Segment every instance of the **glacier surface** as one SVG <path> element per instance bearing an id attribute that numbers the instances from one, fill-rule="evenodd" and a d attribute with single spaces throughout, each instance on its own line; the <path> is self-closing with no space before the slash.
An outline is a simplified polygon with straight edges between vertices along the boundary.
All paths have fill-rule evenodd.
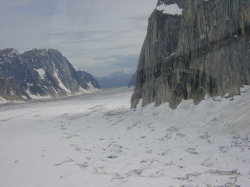
<path id="1" fill-rule="evenodd" d="M 238 97 L 230 98 L 207 98 L 198 105 L 194 105 L 191 101 L 184 101 L 174 110 L 170 109 L 166 103 L 157 108 L 152 105 L 142 108 L 130 109 L 130 100 L 133 90 L 124 88 L 107 90 L 90 94 L 61 99 L 54 99 L 17 104 L 0 104 L 0 185 L 5 187 L 16 186 L 32 187 L 36 186 L 57 187 L 72 187 L 103 187 L 120 186 L 138 187 L 189 186 L 247 186 L 250 182 L 250 96 L 250 90 L 247 86 Z"/>

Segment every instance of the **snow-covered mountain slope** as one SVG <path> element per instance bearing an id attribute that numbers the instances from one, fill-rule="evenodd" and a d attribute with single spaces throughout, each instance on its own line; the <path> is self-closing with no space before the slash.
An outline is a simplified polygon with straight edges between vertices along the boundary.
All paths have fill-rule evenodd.
<path id="1" fill-rule="evenodd" d="M 250 180 L 250 89 L 248 86 L 240 96 L 236 96 L 232 99 L 219 98 L 207 98 L 198 105 L 193 105 L 193 101 L 183 101 L 174 111 L 165 104 L 155 108 L 152 104 L 144 108 L 130 109 L 129 101 L 132 93 L 132 89 L 116 89 L 63 99 L 26 104 L 2 105 L 0 109 L 0 186 L 10 187 L 8 186 L 31 187 L 37 186 L 56 187 L 67 187 L 71 186 L 78 187 L 110 187 L 115 186 L 128 187 L 143 187 L 148 186 L 155 187 L 178 186 L 239 186 L 243 187 L 249 186 Z"/>
<path id="2" fill-rule="evenodd" d="M 82 71 L 76 71 L 70 62 L 58 51 L 54 49 L 34 49 L 21 53 L 13 49 L 0 50 L 0 96 L 7 100 L 26 100 L 32 98 L 32 99 L 57 96 L 65 96 L 75 94 L 81 91 L 100 87 L 97 82 L 89 73 Z"/>

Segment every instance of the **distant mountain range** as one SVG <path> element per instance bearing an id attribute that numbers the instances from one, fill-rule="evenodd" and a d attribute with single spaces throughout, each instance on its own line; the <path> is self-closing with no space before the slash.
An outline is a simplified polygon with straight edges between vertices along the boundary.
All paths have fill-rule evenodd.
<path id="1" fill-rule="evenodd" d="M 101 78 L 97 78 L 98 81 L 101 86 L 101 87 L 106 88 L 123 87 L 127 87 L 132 78 L 134 74 L 132 71 L 119 71 L 121 72 L 116 72 L 109 75 Z"/>
<path id="2" fill-rule="evenodd" d="M 85 92 L 94 89 L 101 87 L 91 74 L 83 71 L 76 71 L 70 62 L 58 51 L 54 49 L 34 49 L 21 53 L 14 49 L 10 48 L 8 49 L 0 50 L 0 100 L 26 100 L 47 97 L 63 96 L 72 95 Z"/>

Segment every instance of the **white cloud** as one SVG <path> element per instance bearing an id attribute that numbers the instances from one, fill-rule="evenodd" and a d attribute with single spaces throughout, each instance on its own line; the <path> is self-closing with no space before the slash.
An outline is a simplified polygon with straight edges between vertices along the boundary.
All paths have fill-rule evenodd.
<path id="1" fill-rule="evenodd" d="M 59 50 L 76 66 L 80 68 L 91 67 L 91 72 L 98 74 L 103 72 L 100 66 L 105 63 L 106 56 L 129 55 L 139 54 L 146 32 L 147 22 L 148 18 L 155 7 L 157 0 L 129 0 L 125 1 L 119 0 L 76 0 L 72 1 L 66 0 L 10 0 L 5 2 L 1 2 L 0 13 L 0 21 L 1 25 L 0 36 L 0 48 L 12 47 L 20 50 L 24 50 L 32 48 L 55 48 Z M 116 65 L 117 69 L 120 66 Z M 124 67 L 121 64 L 121 69 Z M 92 70 L 96 67 L 95 71 Z"/>

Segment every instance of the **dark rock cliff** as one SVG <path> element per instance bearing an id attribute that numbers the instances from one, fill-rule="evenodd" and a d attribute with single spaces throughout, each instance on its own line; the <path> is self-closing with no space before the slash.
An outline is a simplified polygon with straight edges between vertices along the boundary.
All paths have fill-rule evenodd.
<path id="1" fill-rule="evenodd" d="M 132 107 L 136 107 L 140 99 L 143 99 L 143 106 L 153 102 L 157 105 L 168 101 L 170 105 L 174 109 L 184 99 L 193 99 L 195 103 L 199 103 L 203 99 L 206 94 L 212 96 L 232 96 L 240 94 L 240 88 L 250 84 L 250 1 L 245 0 L 159 0 L 156 8 L 150 17 L 148 26 L 147 35 L 142 48 L 137 71 L 136 86 L 131 101 Z M 174 11 L 169 11 L 169 7 L 178 9 Z"/>
<path id="2" fill-rule="evenodd" d="M 90 88 L 96 87 L 98 88 L 99 86 L 96 80 L 89 74 L 85 72 L 76 71 L 67 59 L 58 51 L 54 49 L 35 49 L 22 53 L 20 53 L 14 49 L 5 49 L 0 51 L 0 97 L 1 97 L 7 100 L 25 100 L 38 97 L 51 96 L 64 96 L 74 94 L 81 91 L 86 90 Z"/>

